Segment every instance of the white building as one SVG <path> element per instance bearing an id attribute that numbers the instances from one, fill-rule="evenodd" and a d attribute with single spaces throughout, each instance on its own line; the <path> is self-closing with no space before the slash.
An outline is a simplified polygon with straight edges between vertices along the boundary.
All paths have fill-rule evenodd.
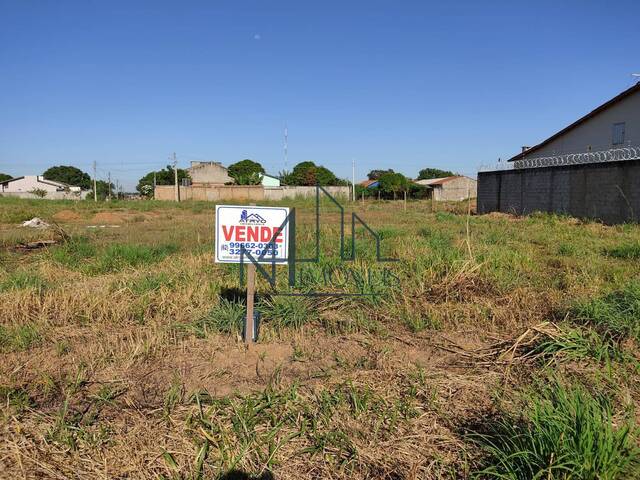
<path id="1" fill-rule="evenodd" d="M 24 176 L 13 178 L 0 183 L 0 195 L 13 196 L 24 198 L 66 199 L 81 199 L 86 197 L 89 191 L 82 191 L 80 187 L 67 185 L 61 182 L 46 179 L 42 176 Z"/>
<path id="2" fill-rule="evenodd" d="M 280 187 L 281 185 L 280 179 L 274 176 L 266 174 L 261 174 L 261 183 L 263 187 Z"/>

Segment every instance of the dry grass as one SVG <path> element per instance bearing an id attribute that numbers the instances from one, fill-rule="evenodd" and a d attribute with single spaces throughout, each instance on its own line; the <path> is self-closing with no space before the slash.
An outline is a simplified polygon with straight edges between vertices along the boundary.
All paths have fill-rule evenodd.
<path id="1" fill-rule="evenodd" d="M 633 335 L 611 342 L 594 325 L 620 325 L 619 316 L 607 323 L 609 309 L 601 307 L 586 321 L 583 307 L 592 299 L 619 298 L 615 292 L 626 292 L 639 274 L 635 257 L 610 254 L 640 241 L 640 228 L 633 226 L 610 227 L 544 215 L 521 219 L 498 215 L 480 217 L 466 216 L 468 204 L 432 214 L 430 203 L 412 202 L 405 213 L 401 201 L 348 205 L 382 235 L 384 255 L 401 259 L 389 267 L 399 281 L 378 298 L 285 299 L 269 296 L 266 281 L 260 280 L 258 306 L 263 315 L 260 342 L 247 351 L 239 339 L 238 267 L 212 264 L 213 205 L 142 202 L 103 204 L 0 199 L 0 437 L 0 477 L 14 478 L 217 478 L 234 469 L 256 475 L 271 471 L 276 479 L 325 478 L 468 478 L 487 463 L 483 451 L 460 429 L 511 403 L 535 379 L 545 378 L 550 372 L 607 391 L 617 409 L 634 409 L 640 396 L 635 379 L 637 350 Z M 330 290 L 321 281 L 323 268 L 336 267 L 338 220 L 335 208 L 323 205 L 322 262 L 304 273 L 317 290 Z M 297 202 L 302 253 L 311 253 L 313 216 L 309 202 Z M 371 239 L 358 240 L 358 272 L 376 272 Z M 15 226 L 18 221 L 35 216 L 58 223 L 62 230 L 29 231 Z M 19 243 L 56 239 L 58 244 L 28 251 L 14 248 Z"/>

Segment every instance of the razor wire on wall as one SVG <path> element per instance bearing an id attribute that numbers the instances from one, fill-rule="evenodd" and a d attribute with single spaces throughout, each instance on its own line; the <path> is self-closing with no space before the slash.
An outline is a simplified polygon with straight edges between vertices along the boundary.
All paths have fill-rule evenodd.
<path id="1" fill-rule="evenodd" d="M 635 160 L 640 159 L 640 146 L 628 146 L 626 147 L 615 148 L 606 150 L 564 154 L 555 156 L 550 156 L 526 158 L 512 162 L 501 162 L 494 166 L 481 166 L 480 171 L 488 171 L 518 169 L 577 165 L 597 163 L 604 163 L 618 161 Z"/>

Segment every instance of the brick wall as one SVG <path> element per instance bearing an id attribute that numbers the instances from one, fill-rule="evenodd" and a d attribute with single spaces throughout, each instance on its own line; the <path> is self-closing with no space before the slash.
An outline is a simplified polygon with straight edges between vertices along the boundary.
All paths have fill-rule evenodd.
<path id="1" fill-rule="evenodd" d="M 583 218 L 594 218 L 610 224 L 632 221 L 637 222 L 640 218 L 640 160 L 603 163 L 487 172 L 479 172 L 478 177 L 478 213 L 488 213 L 494 211 L 519 214 L 527 214 L 537 211 L 561 213 Z"/>

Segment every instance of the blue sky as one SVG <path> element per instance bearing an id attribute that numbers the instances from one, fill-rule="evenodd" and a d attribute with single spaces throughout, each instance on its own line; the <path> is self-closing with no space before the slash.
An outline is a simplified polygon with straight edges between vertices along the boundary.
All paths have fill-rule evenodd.
<path id="1" fill-rule="evenodd" d="M 220 161 L 227 165 L 244 158 L 256 159 L 274 174 L 283 169 L 283 130 L 286 122 L 289 133 L 289 168 L 299 161 L 311 160 L 332 169 L 341 177 L 351 177 L 351 160 L 356 159 L 358 180 L 373 168 L 391 168 L 413 177 L 421 167 L 440 167 L 474 176 L 479 166 L 516 154 L 522 144 L 535 144 L 632 84 L 631 72 L 640 72 L 639 1 L 434 2 L 415 1 L 174 1 L 64 1 L 0 0 L 0 171 L 15 175 L 38 174 L 51 165 L 72 164 L 89 171 L 95 159 L 101 179 L 109 172 L 131 191 L 142 174 L 165 165 L 173 151 L 184 168 L 190 159 Z"/>

